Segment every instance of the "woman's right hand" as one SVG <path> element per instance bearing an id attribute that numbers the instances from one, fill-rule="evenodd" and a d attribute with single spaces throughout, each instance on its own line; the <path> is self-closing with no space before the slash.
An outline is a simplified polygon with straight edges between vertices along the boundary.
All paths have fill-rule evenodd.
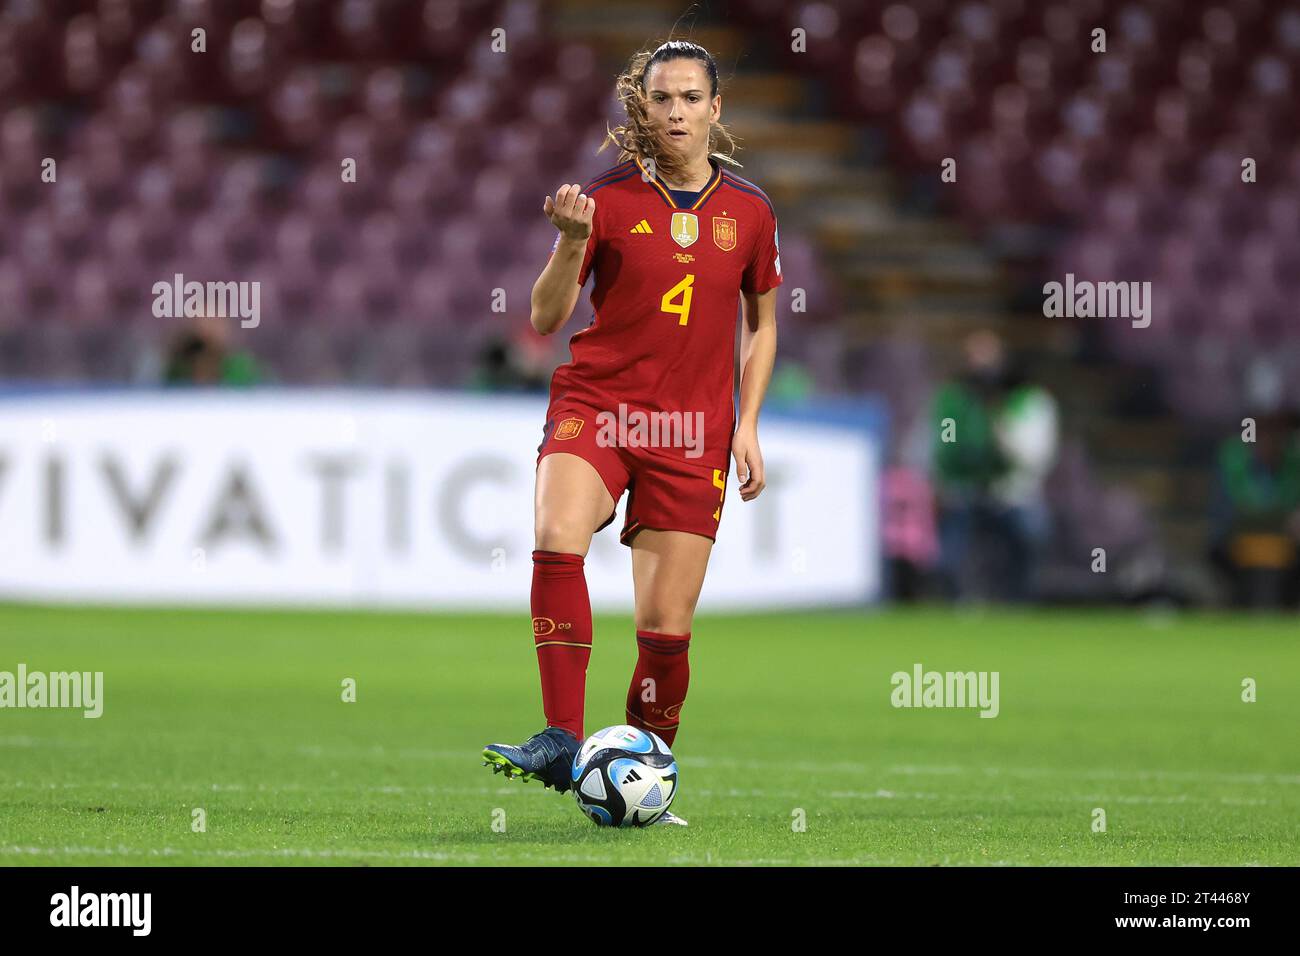
<path id="1" fill-rule="evenodd" d="M 544 212 L 553 224 L 565 238 L 581 241 L 586 241 L 591 234 L 595 207 L 595 200 L 581 192 L 580 184 L 567 184 L 560 187 L 554 198 L 547 196 L 544 202 Z"/>

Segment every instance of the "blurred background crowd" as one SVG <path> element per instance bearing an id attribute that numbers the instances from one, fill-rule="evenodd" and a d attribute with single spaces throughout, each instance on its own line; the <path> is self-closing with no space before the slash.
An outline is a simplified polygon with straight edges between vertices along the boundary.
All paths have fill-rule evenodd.
<path id="1" fill-rule="evenodd" d="M 1263 0 L 827 0 L 700 3 L 678 30 L 713 51 L 723 72 L 723 118 L 740 138 L 742 174 L 765 188 L 779 213 L 784 282 L 773 402 L 873 394 L 886 402 L 890 420 L 883 526 L 891 592 L 898 600 L 1133 601 L 1296 606 L 1300 593 L 1300 7 Z M 544 340 L 528 327 L 529 293 L 554 238 L 540 205 L 561 183 L 588 180 L 618 159 L 597 149 L 617 115 L 611 82 L 633 51 L 664 38 L 686 7 L 654 0 L 9 0 L 0 19 L 0 381 L 6 385 L 350 385 L 540 392 L 592 310 L 584 292 L 567 333 Z M 255 329 L 222 318 L 156 319 L 151 287 L 180 273 L 189 281 L 259 281 L 262 319 Z M 1099 281 L 1151 281 L 1152 322 L 1044 316 L 1043 285 L 1067 275 Z M 342 159 L 356 160 L 355 182 L 340 177 Z M 956 181 L 939 175 L 951 157 Z"/>

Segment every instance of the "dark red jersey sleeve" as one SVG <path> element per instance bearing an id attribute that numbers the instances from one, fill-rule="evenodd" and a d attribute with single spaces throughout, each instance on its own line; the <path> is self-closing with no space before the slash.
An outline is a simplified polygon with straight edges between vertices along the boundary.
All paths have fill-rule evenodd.
<path id="1" fill-rule="evenodd" d="M 753 246 L 753 251 L 742 277 L 741 290 L 747 294 L 762 294 L 782 283 L 776 218 L 765 204 L 762 210 L 760 231 Z"/>

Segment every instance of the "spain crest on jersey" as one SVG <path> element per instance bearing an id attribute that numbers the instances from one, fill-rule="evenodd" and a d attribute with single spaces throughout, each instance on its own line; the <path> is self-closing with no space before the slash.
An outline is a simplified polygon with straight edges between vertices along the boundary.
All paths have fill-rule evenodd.
<path id="1" fill-rule="evenodd" d="M 718 248 L 724 251 L 730 251 L 735 248 L 737 241 L 737 221 L 733 218 L 713 217 L 713 239 Z"/>
<path id="2" fill-rule="evenodd" d="M 683 248 L 688 247 L 696 242 L 698 238 L 698 219 L 695 214 L 687 212 L 676 212 L 672 214 L 671 225 L 671 236 Z"/>

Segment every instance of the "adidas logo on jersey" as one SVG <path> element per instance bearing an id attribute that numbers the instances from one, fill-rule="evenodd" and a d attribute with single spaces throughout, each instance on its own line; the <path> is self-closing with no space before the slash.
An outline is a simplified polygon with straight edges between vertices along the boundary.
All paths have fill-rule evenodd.
<path id="1" fill-rule="evenodd" d="M 642 219 L 638 224 L 630 229 L 630 233 L 637 234 L 652 234 L 653 230 L 646 220 Z"/>

